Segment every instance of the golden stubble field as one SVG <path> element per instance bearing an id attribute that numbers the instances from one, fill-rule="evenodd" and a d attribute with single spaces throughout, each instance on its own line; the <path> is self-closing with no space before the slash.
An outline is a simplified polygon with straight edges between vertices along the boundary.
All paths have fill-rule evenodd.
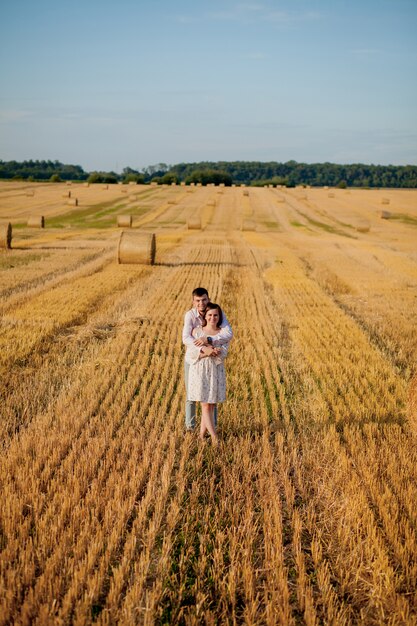
<path id="1" fill-rule="evenodd" d="M 0 251 L 1 334 L 0 338 L 1 412 L 0 625 L 133 624 L 417 624 L 417 418 L 409 398 L 417 351 L 417 191 L 398 190 L 268 189 L 98 186 L 0 183 L 0 221 L 13 222 L 13 249 Z M 227 360 L 228 400 L 219 413 L 221 447 L 217 450 L 184 433 L 182 320 L 195 286 L 205 286 L 226 311 L 236 334 Z M 116 255 L 119 233 L 115 218 L 126 213 L 133 216 L 133 228 L 157 233 L 156 265 L 118 265 Z M 28 217 L 45 215 L 46 229 L 27 228 Z M 201 220 L 201 229 L 186 228 L 193 217 Z M 67 205 L 68 190 L 79 206 Z"/>

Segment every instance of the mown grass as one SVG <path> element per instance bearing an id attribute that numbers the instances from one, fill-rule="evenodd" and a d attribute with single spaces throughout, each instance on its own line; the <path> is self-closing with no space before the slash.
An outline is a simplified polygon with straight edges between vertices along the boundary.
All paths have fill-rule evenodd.
<path id="1" fill-rule="evenodd" d="M 417 226 L 417 218 L 413 216 L 411 216 L 407 214 L 397 213 L 399 214 L 393 214 L 387 218 L 390 220 L 393 220 L 402 222 L 402 223 L 414 226 Z"/>
<path id="2" fill-rule="evenodd" d="M 50 256 L 50 253 L 27 254 L 23 255 L 13 253 L 11 254 L 8 253 L 7 256 L 0 256 L 0 269 L 8 269 L 20 267 L 29 264 Z"/>

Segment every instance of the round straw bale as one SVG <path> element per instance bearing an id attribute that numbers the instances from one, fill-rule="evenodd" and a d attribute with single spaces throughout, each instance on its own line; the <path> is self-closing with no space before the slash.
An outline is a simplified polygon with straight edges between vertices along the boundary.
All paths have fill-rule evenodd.
<path id="1" fill-rule="evenodd" d="M 219 189 L 217 190 L 217 194 L 223 194 L 224 193 L 223 190 Z"/>
<path id="2" fill-rule="evenodd" d="M 329 192 L 328 195 L 329 198 L 334 198 L 335 196 L 336 195 L 332 192 Z"/>
<path id="3" fill-rule="evenodd" d="M 324 190 L 328 190 L 330 188 L 328 186 L 324 186 L 323 188 Z"/>
<path id="4" fill-rule="evenodd" d="M 0 248 L 4 248 L 9 249 L 11 248 L 12 234 L 12 227 L 11 223 L 3 223 L 1 224 L 0 225 Z"/>
<path id="5" fill-rule="evenodd" d="M 203 183 L 199 182 L 195 185 L 198 187 L 202 187 L 202 184 Z"/>
<path id="6" fill-rule="evenodd" d="M 82 185 L 85 187 L 89 187 L 90 185 L 90 183 L 86 182 Z"/>
<path id="7" fill-rule="evenodd" d="M 108 190 L 109 188 L 109 186 L 108 185 L 104 185 L 103 188 L 103 190 Z"/>
<path id="8" fill-rule="evenodd" d="M 72 185 L 72 181 L 71 180 L 67 180 L 66 183 L 66 185 Z"/>
<path id="9" fill-rule="evenodd" d="M 209 200 L 207 203 L 207 206 L 213 207 L 216 206 L 216 202 L 213 198 L 213 200 Z"/>
<path id="10" fill-rule="evenodd" d="M 185 181 L 181 181 L 180 186 L 185 186 L 186 185 Z"/>
<path id="11" fill-rule="evenodd" d="M 190 184 L 191 187 L 194 187 L 195 185 L 194 181 L 193 183 L 192 181 Z"/>
<path id="12" fill-rule="evenodd" d="M 44 228 L 45 224 L 45 221 L 44 216 L 30 216 L 27 222 L 27 226 L 31 228 Z"/>
<path id="13" fill-rule="evenodd" d="M 244 197 L 245 196 L 249 196 L 249 191 L 245 189 L 243 192 Z"/>
<path id="14" fill-rule="evenodd" d="M 171 186 L 175 186 L 174 187 L 178 184 L 176 182 L 172 182 L 171 185 Z"/>
<path id="15" fill-rule="evenodd" d="M 381 204 L 385 205 L 389 205 L 390 203 L 390 199 L 385 197 L 381 199 Z"/>
<path id="16" fill-rule="evenodd" d="M 225 184 L 224 183 L 220 183 L 219 186 L 220 187 L 225 187 Z"/>
<path id="17" fill-rule="evenodd" d="M 242 231 L 255 231 L 256 229 L 256 223 L 252 220 L 245 219 L 247 220 L 243 220 L 241 228 Z"/>
<path id="18" fill-rule="evenodd" d="M 380 213 L 380 217 L 383 219 L 389 219 L 391 216 L 391 212 L 384 210 L 383 209 Z"/>
<path id="19" fill-rule="evenodd" d="M 155 260 L 156 244 L 155 234 L 136 230 L 130 230 L 121 232 L 118 247 L 118 264 L 138 264 L 153 265 Z"/>
<path id="20" fill-rule="evenodd" d="M 26 192 L 26 197 L 33 197 L 35 192 L 32 190 L 30 190 Z"/>
<path id="21" fill-rule="evenodd" d="M 67 204 L 71 206 L 78 206 L 78 199 L 76 198 L 72 198 L 68 200 Z"/>
<path id="22" fill-rule="evenodd" d="M 174 205 L 176 204 L 176 200 L 174 199 L 170 199 L 172 200 L 168 200 L 167 203 L 170 205 Z"/>
<path id="23" fill-rule="evenodd" d="M 200 230 L 201 228 L 201 220 L 199 216 L 192 216 L 188 218 L 187 226 L 188 225 L 188 230 Z"/>
<path id="24" fill-rule="evenodd" d="M 150 185 L 151 187 L 155 187 L 159 184 L 156 182 L 151 182 Z"/>
<path id="25" fill-rule="evenodd" d="M 193 189 L 189 188 L 186 189 L 187 193 L 193 193 Z"/>
<path id="26" fill-rule="evenodd" d="M 130 215 L 118 215 L 117 218 L 117 226 L 119 227 L 130 228 L 132 225 L 132 216 Z"/>

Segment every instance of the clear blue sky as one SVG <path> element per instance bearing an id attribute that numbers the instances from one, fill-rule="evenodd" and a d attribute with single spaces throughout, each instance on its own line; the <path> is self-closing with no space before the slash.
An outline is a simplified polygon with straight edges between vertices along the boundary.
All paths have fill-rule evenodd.
<path id="1" fill-rule="evenodd" d="M 261 160 L 350 163 L 417 164 L 417 0 L 266 0 L 243 2 L 232 0 L 120 0 L 114 3 L 107 0 L 15 0 L 2 5 L 0 31 L 0 160 L 49 159 L 81 165 L 87 170 L 99 169 L 120 171 L 124 166 L 139 168 L 160 162 L 169 164 L 203 160 Z"/>

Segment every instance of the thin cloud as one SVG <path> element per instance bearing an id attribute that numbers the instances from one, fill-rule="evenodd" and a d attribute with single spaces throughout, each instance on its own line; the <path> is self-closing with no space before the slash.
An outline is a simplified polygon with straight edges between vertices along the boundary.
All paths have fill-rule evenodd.
<path id="1" fill-rule="evenodd" d="M 0 123 L 7 123 L 21 120 L 28 117 L 32 116 L 32 111 L 22 110 L 7 109 L 3 110 L 0 110 Z"/>

